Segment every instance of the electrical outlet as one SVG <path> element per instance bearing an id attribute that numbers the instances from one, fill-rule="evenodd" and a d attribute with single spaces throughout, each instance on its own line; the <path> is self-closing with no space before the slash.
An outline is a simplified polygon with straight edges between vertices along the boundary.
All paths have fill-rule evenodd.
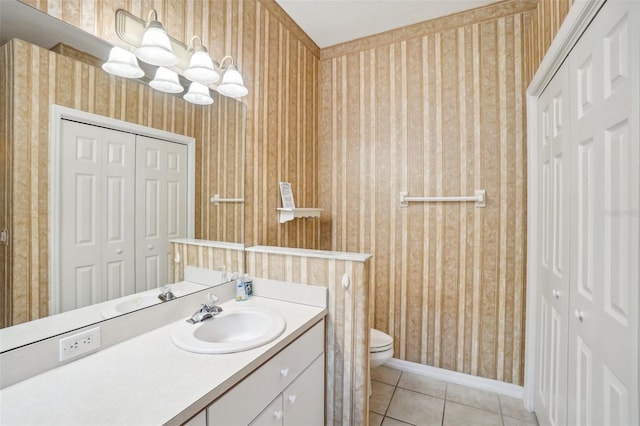
<path id="1" fill-rule="evenodd" d="M 60 339 L 59 343 L 60 361 L 64 361 L 71 358 L 87 353 L 100 347 L 100 326 L 71 336 Z"/>

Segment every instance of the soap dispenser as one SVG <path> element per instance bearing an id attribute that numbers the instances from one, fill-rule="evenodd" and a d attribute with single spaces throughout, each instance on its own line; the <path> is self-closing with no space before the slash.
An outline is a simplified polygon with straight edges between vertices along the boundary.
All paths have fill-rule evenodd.
<path id="1" fill-rule="evenodd" d="M 241 272 L 238 276 L 238 279 L 236 283 L 236 296 L 235 300 L 238 301 L 244 301 L 248 299 L 248 295 L 246 289 L 244 280 L 244 276 Z"/>

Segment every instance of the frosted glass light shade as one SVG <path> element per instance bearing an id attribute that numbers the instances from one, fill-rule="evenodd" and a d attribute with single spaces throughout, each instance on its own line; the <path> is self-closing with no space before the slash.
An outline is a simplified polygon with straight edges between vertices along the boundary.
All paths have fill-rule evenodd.
<path id="1" fill-rule="evenodd" d="M 191 82 L 188 93 L 184 95 L 184 99 L 192 103 L 202 105 L 209 105 L 213 103 L 213 100 L 210 95 L 209 88 L 201 83 L 195 82 Z"/>
<path id="2" fill-rule="evenodd" d="M 155 78 L 148 84 L 152 87 L 157 90 L 168 93 L 180 93 L 184 91 L 183 86 L 179 82 L 178 74 L 164 67 L 159 67 L 156 72 Z"/>
<path id="3" fill-rule="evenodd" d="M 108 73 L 117 76 L 127 78 L 139 78 L 144 76 L 144 71 L 140 68 L 135 55 L 132 53 L 118 46 L 113 46 L 110 52 L 108 61 L 102 65 L 102 69 Z"/>
<path id="4" fill-rule="evenodd" d="M 185 77 L 192 81 L 204 84 L 215 83 L 220 79 L 220 74 L 216 71 L 211 58 L 204 47 L 197 47 L 192 55 L 190 59 L 189 67 L 184 72 Z"/>
<path id="5" fill-rule="evenodd" d="M 163 66 L 172 66 L 178 64 L 178 59 L 175 55 L 172 50 L 170 41 L 161 23 L 152 20 L 144 33 L 141 46 L 137 48 L 135 54 L 141 60 L 152 65 Z"/>
<path id="6" fill-rule="evenodd" d="M 248 89 L 244 85 L 242 76 L 234 65 L 229 65 L 223 75 L 222 81 L 218 86 L 218 92 L 225 96 L 235 98 L 243 97 L 248 94 Z"/>

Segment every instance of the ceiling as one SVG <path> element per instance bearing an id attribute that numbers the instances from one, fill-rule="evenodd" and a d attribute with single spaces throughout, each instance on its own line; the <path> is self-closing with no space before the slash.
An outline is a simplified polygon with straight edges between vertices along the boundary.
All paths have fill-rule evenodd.
<path id="1" fill-rule="evenodd" d="M 494 3 L 499 0 L 275 0 L 285 11 L 306 33 L 321 49 L 327 47 L 390 30 L 421 22 Z"/>

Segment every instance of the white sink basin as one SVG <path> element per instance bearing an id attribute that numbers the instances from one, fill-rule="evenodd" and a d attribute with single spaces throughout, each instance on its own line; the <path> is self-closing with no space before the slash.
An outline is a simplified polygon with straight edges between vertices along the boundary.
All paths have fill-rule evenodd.
<path id="1" fill-rule="evenodd" d="M 102 310 L 101 314 L 103 318 L 109 318 L 158 304 L 163 302 L 158 297 L 160 290 L 156 290 L 151 293 L 136 294 L 117 300 L 109 304 Z M 173 291 L 173 293 L 177 298 L 187 293 L 186 292 L 180 291 Z"/>
<path id="2" fill-rule="evenodd" d="M 284 332 L 286 325 L 284 318 L 278 314 L 267 310 L 251 308 L 224 308 L 224 311 L 213 318 L 194 324 L 182 321 L 173 328 L 172 335 L 173 342 L 179 347 L 190 352 L 216 354 L 239 352 L 255 348 L 271 342 Z"/>

